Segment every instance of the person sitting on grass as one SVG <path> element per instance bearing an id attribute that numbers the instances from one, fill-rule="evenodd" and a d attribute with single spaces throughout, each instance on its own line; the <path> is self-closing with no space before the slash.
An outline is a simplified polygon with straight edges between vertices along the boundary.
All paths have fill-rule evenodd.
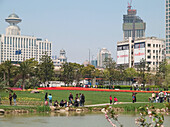
<path id="1" fill-rule="evenodd" d="M 57 100 L 54 102 L 54 106 L 57 107 L 59 106 L 59 104 Z"/>
<path id="2" fill-rule="evenodd" d="M 60 105 L 60 107 L 63 107 L 64 106 L 64 102 L 65 101 L 61 100 Z"/>
<path id="3" fill-rule="evenodd" d="M 72 101 L 74 100 L 71 100 L 73 99 L 69 100 L 68 106 L 71 107 L 73 106 L 73 102 Z"/>
<path id="4" fill-rule="evenodd" d="M 68 105 L 67 100 L 64 101 L 64 106 L 67 107 Z"/>
<path id="5" fill-rule="evenodd" d="M 77 107 L 78 107 L 78 102 L 76 97 L 74 101 L 74 106 Z"/>
<path id="6" fill-rule="evenodd" d="M 117 102 L 118 102 L 118 100 L 115 96 L 114 99 L 114 103 L 113 104 Z"/>

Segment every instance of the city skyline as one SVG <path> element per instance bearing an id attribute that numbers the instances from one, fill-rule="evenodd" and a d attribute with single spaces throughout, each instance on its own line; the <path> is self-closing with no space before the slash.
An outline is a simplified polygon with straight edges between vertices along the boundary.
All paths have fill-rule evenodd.
<path id="1" fill-rule="evenodd" d="M 9 14 L 15 12 L 23 20 L 20 26 L 22 35 L 26 35 L 47 38 L 52 42 L 52 55 L 56 55 L 59 54 L 60 49 L 65 49 L 67 53 L 68 61 L 73 62 L 83 63 L 84 61 L 89 59 L 89 48 L 91 51 L 91 55 L 97 57 L 97 54 L 101 48 L 107 48 L 112 53 L 112 57 L 116 60 L 116 43 L 123 40 L 123 30 L 122 32 L 123 15 L 127 13 L 128 0 L 124 0 L 118 1 L 110 0 L 106 1 L 102 0 L 96 1 L 98 0 L 89 1 L 91 0 L 82 1 L 74 0 L 70 1 L 68 0 L 62 1 L 58 0 L 54 1 L 42 1 L 38 0 L 34 1 L 31 0 L 27 1 L 18 0 L 14 1 L 6 0 L 0 0 L 0 34 L 5 34 L 5 29 L 8 25 L 5 21 Z M 148 1 L 146 0 L 140 1 L 134 0 L 131 7 L 137 10 L 137 15 L 141 17 L 145 21 L 147 25 L 146 33 L 146 37 L 151 36 L 155 36 L 159 38 L 165 38 L 165 1 L 156 0 L 152 0 Z"/>

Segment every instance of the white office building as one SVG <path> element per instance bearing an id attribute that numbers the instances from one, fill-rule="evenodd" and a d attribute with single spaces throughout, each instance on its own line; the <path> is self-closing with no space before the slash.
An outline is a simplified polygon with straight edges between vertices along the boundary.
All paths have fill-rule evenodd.
<path id="1" fill-rule="evenodd" d="M 132 41 L 132 38 L 129 38 L 129 40 L 118 42 L 117 43 L 117 66 L 122 65 L 125 67 L 133 67 L 137 68 L 137 67 L 142 59 L 146 60 L 147 65 L 149 66 L 151 71 L 155 72 L 157 67 L 159 67 L 160 63 L 164 60 L 165 56 L 165 40 L 156 38 L 157 37 L 149 37 L 145 38 L 139 38 Z"/>
<path id="2" fill-rule="evenodd" d="M 111 52 L 106 49 L 107 48 L 102 48 L 98 54 L 97 57 L 97 66 L 103 68 L 104 66 L 104 62 L 109 58 L 111 58 Z"/>
<path id="3" fill-rule="evenodd" d="M 9 15 L 7 19 L 4 20 L 10 24 L 6 29 L 6 34 L 4 34 L 0 35 L 0 54 L 1 52 L 0 59 L 0 63 L 1 63 L 7 60 L 11 60 L 13 64 L 14 63 L 21 62 L 27 59 L 34 58 L 39 62 L 42 55 L 47 54 L 50 56 L 51 56 L 51 42 L 47 41 L 49 40 L 41 41 L 43 40 L 32 36 L 23 36 L 21 35 L 21 31 L 18 25 L 16 25 L 22 21 L 17 15 L 13 13 L 14 14 Z"/>

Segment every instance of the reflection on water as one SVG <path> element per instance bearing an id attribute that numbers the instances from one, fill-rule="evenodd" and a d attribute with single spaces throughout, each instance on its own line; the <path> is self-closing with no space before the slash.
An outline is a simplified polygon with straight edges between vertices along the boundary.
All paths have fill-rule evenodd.
<path id="1" fill-rule="evenodd" d="M 67 113 L 50 113 L 32 114 L 22 114 L 10 115 L 0 116 L 0 127 L 48 127 L 56 127 L 54 126 L 61 127 L 111 127 L 111 125 L 109 124 L 105 118 L 104 114 L 100 113 L 86 113 L 88 114 L 80 113 L 70 112 L 72 113 L 65 112 Z M 136 114 L 120 114 L 119 117 L 120 122 L 125 126 L 123 127 L 136 127 L 135 123 L 135 119 L 137 118 Z M 165 127 L 168 127 L 168 122 L 170 121 L 170 117 L 166 115 L 165 120 Z"/>

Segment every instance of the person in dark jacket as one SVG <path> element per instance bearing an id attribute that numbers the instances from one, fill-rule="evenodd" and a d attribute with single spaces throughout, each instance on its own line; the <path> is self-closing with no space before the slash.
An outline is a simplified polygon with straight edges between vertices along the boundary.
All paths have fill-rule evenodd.
<path id="1" fill-rule="evenodd" d="M 81 99 L 82 106 L 84 106 L 85 101 L 85 97 L 84 94 L 82 94 Z"/>
<path id="2" fill-rule="evenodd" d="M 10 105 L 12 105 L 12 95 L 13 94 L 9 93 L 9 97 Z"/>
<path id="3" fill-rule="evenodd" d="M 48 97 L 48 93 L 46 91 L 45 97 L 45 101 L 47 101 Z"/>
<path id="4" fill-rule="evenodd" d="M 60 105 L 60 107 L 63 107 L 64 106 L 64 102 L 65 101 L 61 100 Z"/>
<path id="5" fill-rule="evenodd" d="M 15 105 L 16 107 L 16 102 L 17 96 L 15 92 L 13 95 L 14 106 Z"/>
<path id="6" fill-rule="evenodd" d="M 69 96 L 69 100 L 70 104 L 72 99 L 73 101 L 73 96 L 71 92 L 70 94 Z"/>

